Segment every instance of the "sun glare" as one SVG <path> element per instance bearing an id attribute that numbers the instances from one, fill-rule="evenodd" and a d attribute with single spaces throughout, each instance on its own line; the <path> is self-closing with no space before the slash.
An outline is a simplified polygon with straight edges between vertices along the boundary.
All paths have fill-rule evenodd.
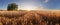
<path id="1" fill-rule="evenodd" d="M 25 5 L 21 7 L 21 10 L 25 10 L 30 11 L 30 10 L 34 10 L 38 7 L 31 5 Z"/>

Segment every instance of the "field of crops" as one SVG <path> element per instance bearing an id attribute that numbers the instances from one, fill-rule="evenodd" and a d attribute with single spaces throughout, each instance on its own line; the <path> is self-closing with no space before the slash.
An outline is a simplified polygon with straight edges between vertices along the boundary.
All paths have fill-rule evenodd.
<path id="1" fill-rule="evenodd" d="M 0 11 L 0 25 L 59 25 L 60 23 L 60 12 L 58 11 Z"/>

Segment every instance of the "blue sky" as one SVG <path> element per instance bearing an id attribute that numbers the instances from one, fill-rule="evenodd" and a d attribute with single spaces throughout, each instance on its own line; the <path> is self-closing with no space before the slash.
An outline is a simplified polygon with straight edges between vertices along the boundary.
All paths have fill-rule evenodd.
<path id="1" fill-rule="evenodd" d="M 23 9 L 28 6 L 31 7 L 31 6 L 36 6 L 36 7 L 39 7 L 38 9 L 41 9 L 42 8 L 42 9 L 52 9 L 52 10 L 59 10 L 60 9 L 60 0 L 0 0 L 0 9 L 3 9 L 4 10 L 4 9 L 7 9 L 8 4 L 10 4 L 10 3 L 15 3 L 18 4 L 19 8 Z M 24 8 L 23 7 L 24 7 Z"/>

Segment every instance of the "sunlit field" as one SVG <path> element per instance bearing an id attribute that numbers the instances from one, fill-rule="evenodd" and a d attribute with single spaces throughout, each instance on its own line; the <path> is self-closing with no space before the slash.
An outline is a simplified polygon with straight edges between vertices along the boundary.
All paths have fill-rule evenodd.
<path id="1" fill-rule="evenodd" d="M 0 11 L 0 25 L 59 25 L 60 23 L 60 11 L 51 11 L 39 10 L 33 10 L 29 11 L 23 10 L 19 10 L 21 11 Z"/>

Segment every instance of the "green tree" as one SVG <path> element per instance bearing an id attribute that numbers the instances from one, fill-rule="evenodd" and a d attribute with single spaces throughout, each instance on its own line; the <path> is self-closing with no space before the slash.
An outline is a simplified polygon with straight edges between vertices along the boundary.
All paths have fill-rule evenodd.
<path id="1" fill-rule="evenodd" d="M 8 4 L 7 10 L 10 11 L 18 10 L 18 5 L 15 3 L 10 3 L 12 4 Z"/>

